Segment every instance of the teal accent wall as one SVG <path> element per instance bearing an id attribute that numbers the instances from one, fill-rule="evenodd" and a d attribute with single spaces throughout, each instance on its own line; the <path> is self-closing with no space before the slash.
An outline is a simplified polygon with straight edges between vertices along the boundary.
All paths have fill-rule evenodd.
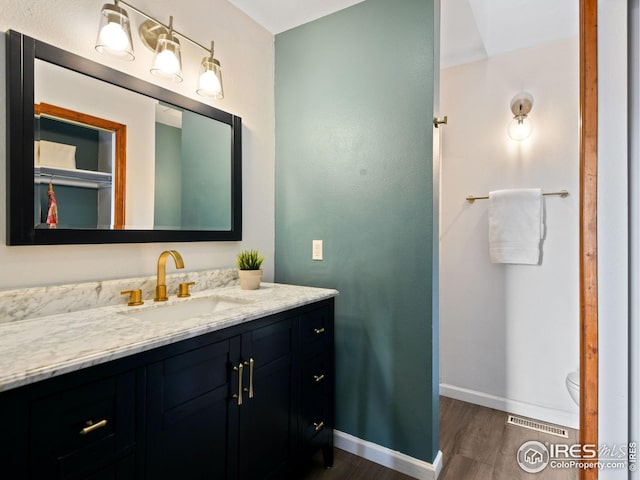
<path id="1" fill-rule="evenodd" d="M 161 229 L 177 229 L 181 228 L 182 192 L 181 145 L 181 129 L 156 122 L 155 131 L 155 174 L 154 207 L 154 226 Z"/>
<path id="2" fill-rule="evenodd" d="M 95 229 L 98 221 L 98 189 L 58 185 L 53 185 L 56 201 L 58 208 L 58 223 L 57 228 Z M 34 214 L 35 218 L 36 228 L 48 228 L 46 221 L 48 208 L 48 183 L 34 184 L 34 193 L 36 201 Z"/>
<path id="3" fill-rule="evenodd" d="M 336 288 L 341 292 L 336 301 L 336 429 L 431 463 L 438 452 L 437 339 L 432 336 L 438 320 L 432 312 L 437 276 L 432 257 L 438 252 L 434 239 L 433 169 L 434 49 L 438 49 L 434 30 L 435 0 L 369 0 L 276 36 L 276 238 L 275 279 L 279 282 Z M 324 240 L 324 261 L 311 261 L 312 239 Z"/>
<path id="4" fill-rule="evenodd" d="M 156 150 L 155 173 L 154 227 L 162 229 L 230 230 L 231 223 L 231 128 L 227 125 L 183 109 L 182 114 L 182 128 L 172 127 L 156 122 Z M 203 138 L 207 139 L 206 143 L 201 142 Z"/>
<path id="5" fill-rule="evenodd" d="M 231 128 L 225 124 L 188 111 L 183 111 L 182 124 L 182 228 L 197 229 L 230 230 L 231 226 L 231 151 Z M 207 138 L 207 143 L 202 143 L 201 138 Z"/>

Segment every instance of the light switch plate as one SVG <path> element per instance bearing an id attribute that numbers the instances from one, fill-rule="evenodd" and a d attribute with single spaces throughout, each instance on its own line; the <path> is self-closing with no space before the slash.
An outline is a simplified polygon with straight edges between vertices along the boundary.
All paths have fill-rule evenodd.
<path id="1" fill-rule="evenodd" d="M 323 240 L 312 240 L 312 260 L 316 260 L 319 261 L 323 260 Z"/>

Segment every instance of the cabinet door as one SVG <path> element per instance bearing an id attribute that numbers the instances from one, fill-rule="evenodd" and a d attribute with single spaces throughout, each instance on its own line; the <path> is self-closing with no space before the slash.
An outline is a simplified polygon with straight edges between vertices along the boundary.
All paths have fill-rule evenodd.
<path id="1" fill-rule="evenodd" d="M 238 457 L 239 479 L 246 480 L 283 479 L 292 457 L 293 431 L 292 407 L 293 403 L 292 370 L 293 322 L 287 319 L 252 331 L 242 336 L 242 360 L 245 385 L 243 403 L 238 409 L 240 427 Z"/>
<path id="2" fill-rule="evenodd" d="M 231 367 L 231 353 L 235 349 L 234 356 L 239 356 L 239 338 L 236 337 L 173 356 L 148 367 L 148 380 L 147 451 L 146 470 L 148 479 L 223 479 L 227 478 L 227 455 L 230 432 L 227 420 L 228 410 L 233 403 L 230 393 Z"/>

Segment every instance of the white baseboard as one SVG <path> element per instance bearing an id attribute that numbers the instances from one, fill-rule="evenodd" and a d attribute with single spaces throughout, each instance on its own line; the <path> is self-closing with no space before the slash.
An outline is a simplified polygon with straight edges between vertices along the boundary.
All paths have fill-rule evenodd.
<path id="1" fill-rule="evenodd" d="M 442 452 L 438 452 L 433 464 L 420 460 L 390 449 L 358 438 L 340 431 L 334 430 L 334 446 L 368 460 L 420 480 L 437 480 L 442 468 Z"/>
<path id="2" fill-rule="evenodd" d="M 440 384 L 440 395 L 498 410 L 518 415 L 529 417 L 538 420 L 575 429 L 579 429 L 579 415 L 578 411 L 574 412 L 563 411 L 517 401 L 451 385 L 445 384 Z"/>

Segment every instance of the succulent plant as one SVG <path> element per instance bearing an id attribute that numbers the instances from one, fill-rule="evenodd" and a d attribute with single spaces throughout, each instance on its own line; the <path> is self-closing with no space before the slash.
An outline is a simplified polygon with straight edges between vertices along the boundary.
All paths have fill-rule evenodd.
<path id="1" fill-rule="evenodd" d="M 242 270 L 260 270 L 262 264 L 264 260 L 264 257 L 260 256 L 258 250 L 242 250 L 237 256 L 236 262 L 239 269 Z"/>

